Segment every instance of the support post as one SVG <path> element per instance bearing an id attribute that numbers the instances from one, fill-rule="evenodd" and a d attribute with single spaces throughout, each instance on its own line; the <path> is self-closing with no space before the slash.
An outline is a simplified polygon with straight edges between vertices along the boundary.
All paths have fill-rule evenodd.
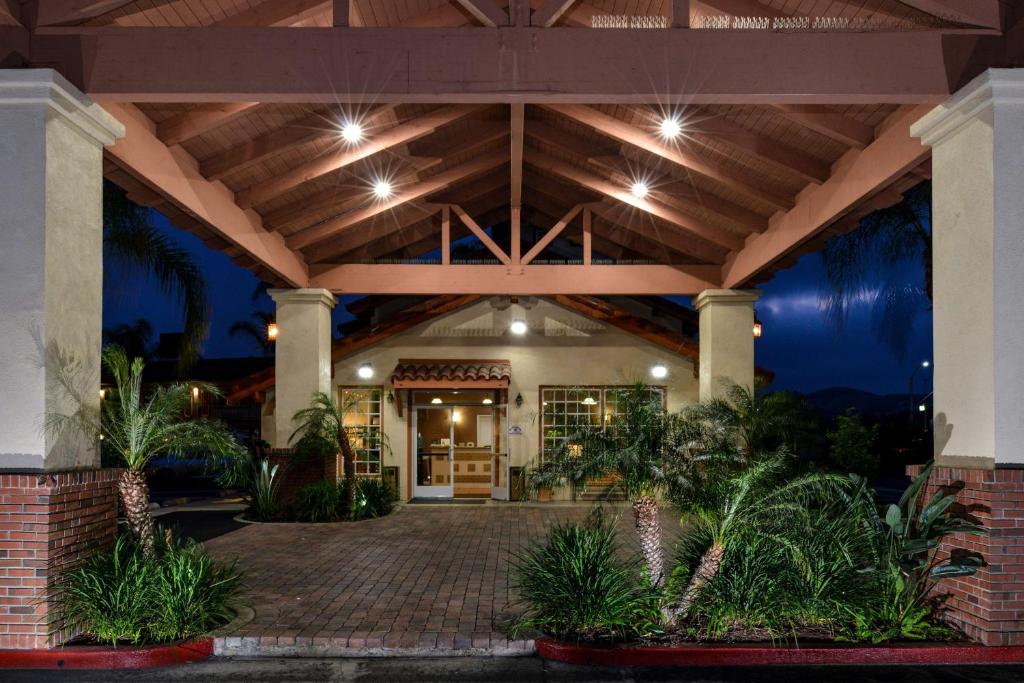
<path id="1" fill-rule="evenodd" d="M 336 303 L 334 295 L 326 289 L 275 289 L 268 292 L 277 305 L 276 316 L 278 335 L 275 345 L 275 404 L 274 433 L 269 441 L 276 448 L 286 448 L 295 428 L 293 418 L 296 412 L 309 406 L 315 393 L 331 391 L 331 353 L 332 331 L 331 311 Z"/>
<path id="2" fill-rule="evenodd" d="M 50 69 L 0 70 L 0 315 L 0 377 L 0 500 L 16 504 L 0 506 L 4 570 L 0 575 L 0 649 L 51 647 L 71 635 L 50 605 L 59 570 L 74 566 L 87 548 L 101 548 L 112 542 L 116 531 L 116 470 L 99 470 L 98 439 L 70 430 L 57 434 L 39 428 L 47 415 L 84 411 L 96 416 L 99 406 L 102 305 L 102 208 L 103 148 L 124 134 L 124 126 Z"/>
<path id="3" fill-rule="evenodd" d="M 750 390 L 754 389 L 754 341 L 753 332 L 754 316 L 753 305 L 761 295 L 759 290 L 718 290 L 704 290 L 693 299 L 694 307 L 699 311 L 699 339 L 700 347 L 699 370 L 699 397 L 702 402 L 722 395 L 730 382 Z"/>
<path id="4" fill-rule="evenodd" d="M 1024 230 L 1024 69 L 989 69 L 911 127 L 911 133 L 932 148 L 933 187 L 932 196 L 934 383 L 934 450 L 936 466 L 930 487 L 948 486 L 961 489 L 959 503 L 969 507 L 988 526 L 988 533 L 971 544 L 988 562 L 975 576 L 953 580 L 943 588 L 950 591 L 948 617 L 975 639 L 990 645 L 1024 645 L 1024 614 L 1019 609 L 1020 568 L 1024 560 L 1024 418 L 1019 407 L 1024 400 L 1024 358 L 1019 351 L 1024 334 L 1024 309 L 1020 305 L 1020 293 L 1024 287 Z"/>

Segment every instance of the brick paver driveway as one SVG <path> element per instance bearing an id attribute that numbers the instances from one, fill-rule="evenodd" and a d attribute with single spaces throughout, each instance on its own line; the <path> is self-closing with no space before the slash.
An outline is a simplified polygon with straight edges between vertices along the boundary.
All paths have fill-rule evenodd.
<path id="1" fill-rule="evenodd" d="M 248 602 L 255 614 L 249 622 L 225 631 L 217 639 L 217 653 L 241 655 L 264 654 L 526 654 L 532 651 L 532 641 L 509 641 L 501 628 L 508 621 L 515 598 L 510 588 L 510 555 L 541 536 L 548 524 L 585 517 L 592 508 L 588 505 L 499 504 L 451 506 L 407 505 L 388 517 L 352 524 L 253 524 L 205 543 L 219 559 L 237 557 L 245 573 Z M 620 540 L 633 544 L 631 511 L 623 505 L 612 510 L 619 514 Z M 678 522 L 667 512 L 663 521 L 667 536 L 675 536 Z"/>

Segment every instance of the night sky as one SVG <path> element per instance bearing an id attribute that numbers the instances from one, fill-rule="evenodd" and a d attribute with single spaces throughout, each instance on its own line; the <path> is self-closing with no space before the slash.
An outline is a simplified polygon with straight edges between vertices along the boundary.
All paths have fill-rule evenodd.
<path id="1" fill-rule="evenodd" d="M 931 313 L 923 310 L 915 320 L 907 357 L 901 361 L 872 337 L 868 304 L 856 307 L 842 334 L 837 334 L 818 307 L 824 268 L 819 254 L 810 254 L 760 287 L 764 293 L 757 306 L 757 314 L 764 326 L 764 335 L 756 344 L 756 364 L 775 372 L 773 388 L 809 392 L 838 385 L 879 393 L 904 393 L 912 368 L 931 356 Z M 211 332 L 203 353 L 206 358 L 257 354 L 255 346 L 244 337 L 230 337 L 227 330 L 234 321 L 247 318 L 254 310 L 274 310 L 269 297 L 252 298 L 258 284 L 257 278 L 190 234 L 173 228 L 160 214 L 154 213 L 155 224 L 193 253 L 208 278 L 213 311 Z M 182 323 L 176 302 L 161 293 L 155 283 L 135 273 L 108 272 L 104 303 L 104 327 L 145 317 L 151 322 L 156 333 L 179 331 Z M 907 276 L 919 281 L 922 276 L 919 265 L 907 265 Z M 333 315 L 335 324 L 349 318 L 340 304 Z"/>

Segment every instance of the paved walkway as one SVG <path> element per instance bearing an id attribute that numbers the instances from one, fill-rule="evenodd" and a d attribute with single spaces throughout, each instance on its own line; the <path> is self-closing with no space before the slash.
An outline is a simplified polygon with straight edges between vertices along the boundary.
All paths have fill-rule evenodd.
<path id="1" fill-rule="evenodd" d="M 405 506 L 389 517 L 352 524 L 253 524 L 205 543 L 219 559 L 237 557 L 246 575 L 247 599 L 254 612 L 253 619 L 217 638 L 218 655 L 450 655 L 465 654 L 516 655 L 532 653 L 532 640 L 509 641 L 502 628 L 512 617 L 509 556 L 541 536 L 550 523 L 586 517 L 591 506 L 492 504 L 481 506 Z M 634 544 L 631 510 L 618 506 L 621 541 Z M 674 535 L 679 523 L 667 512 L 663 521 L 667 533 Z"/>

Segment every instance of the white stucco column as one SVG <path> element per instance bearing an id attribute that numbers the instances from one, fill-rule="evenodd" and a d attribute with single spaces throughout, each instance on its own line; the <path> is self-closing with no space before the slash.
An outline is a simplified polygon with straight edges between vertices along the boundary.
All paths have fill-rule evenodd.
<path id="1" fill-rule="evenodd" d="M 278 335 L 275 345 L 275 433 L 270 445 L 280 448 L 286 447 L 294 429 L 293 416 L 299 410 L 310 406 L 313 393 L 331 391 L 331 353 L 332 331 L 331 312 L 336 302 L 332 293 L 324 289 L 278 289 L 268 292 L 276 304 L 276 322 L 278 326 Z"/>
<path id="2" fill-rule="evenodd" d="M 98 452 L 92 440 L 70 432 L 60 435 L 44 433 L 41 427 L 45 415 L 55 412 L 73 412 L 75 405 L 60 388 L 58 378 L 62 371 L 89 409 L 98 407 L 102 311 L 102 179 L 103 148 L 125 134 L 123 125 L 51 69 L 0 70 L 0 379 L 0 469 L 61 470 L 99 466 Z"/>
<path id="3" fill-rule="evenodd" d="M 937 464 L 991 469 L 1000 464 L 1024 463 L 1024 210 L 1024 69 L 990 69 L 912 126 L 911 133 L 933 148 L 933 304 L 935 449 Z"/>
<path id="4" fill-rule="evenodd" d="M 702 401 L 720 396 L 726 383 L 730 382 L 752 389 L 754 385 L 754 341 L 753 334 L 754 314 L 753 305 L 761 295 L 759 290 L 723 290 L 706 290 L 694 297 L 693 304 L 699 312 L 699 396 Z"/>

